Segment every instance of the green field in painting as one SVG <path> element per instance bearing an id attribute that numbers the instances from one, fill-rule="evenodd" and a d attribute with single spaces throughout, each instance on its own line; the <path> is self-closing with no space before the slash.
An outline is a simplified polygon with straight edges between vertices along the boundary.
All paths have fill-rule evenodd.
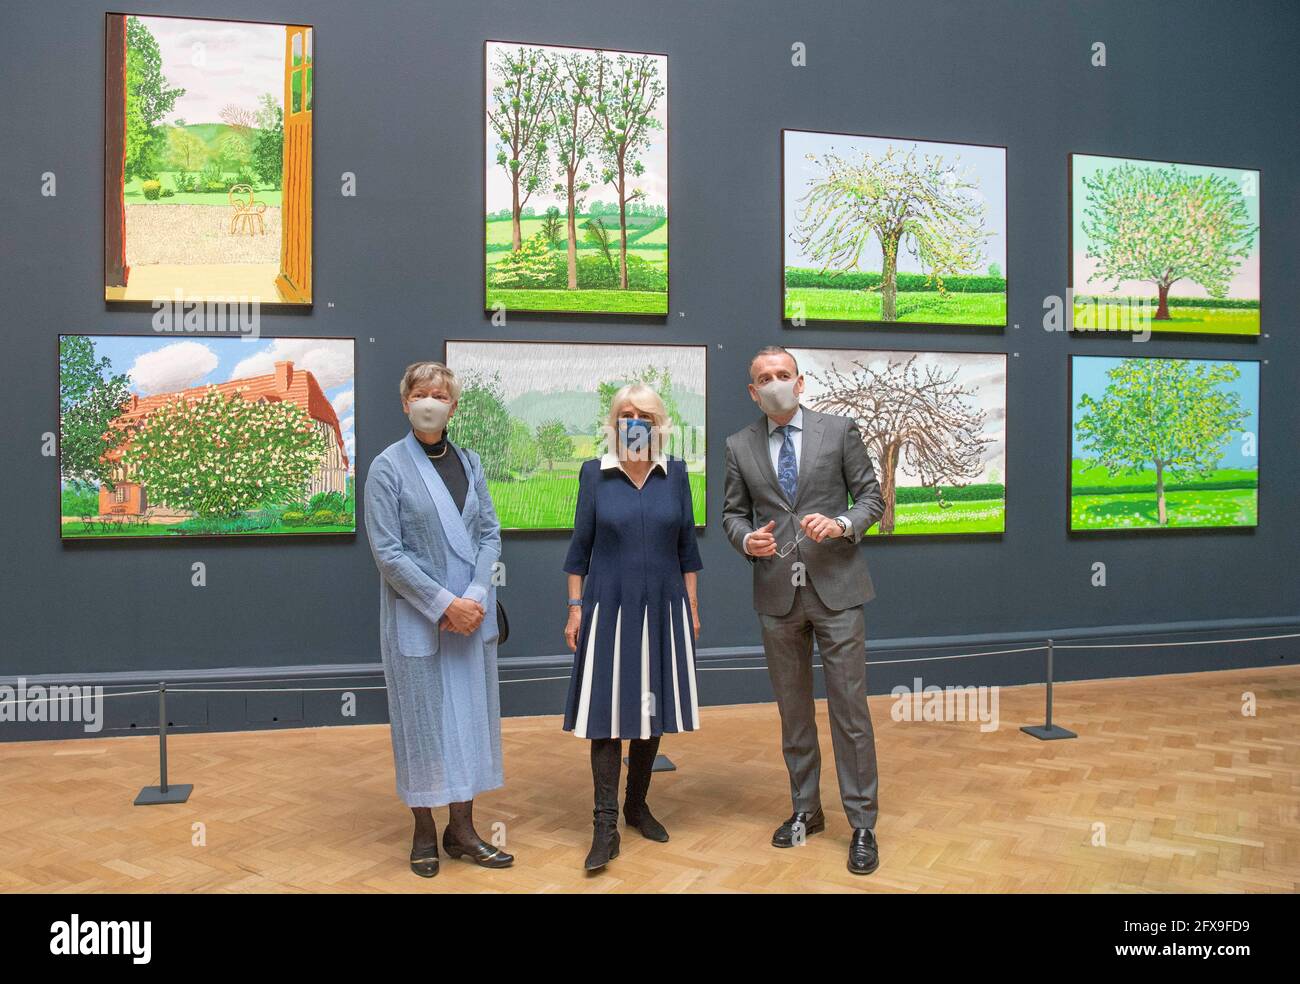
<path id="1" fill-rule="evenodd" d="M 996 325 L 1006 325 L 1006 296 L 1004 292 L 977 293 L 971 292 L 940 294 L 935 290 L 922 291 L 899 291 L 896 298 L 897 323 Z M 806 288 L 791 287 L 785 289 L 784 318 L 789 319 L 801 317 L 807 320 L 880 321 L 881 306 L 879 292 L 853 289 Z"/>
<path id="2" fill-rule="evenodd" d="M 1176 332 L 1235 335 L 1258 335 L 1260 331 L 1260 307 L 1230 307 L 1180 306 L 1175 298 L 1170 300 L 1170 320 L 1152 321 L 1135 329 L 1125 319 L 1130 307 L 1126 301 L 1115 300 L 1100 305 L 1076 302 L 1074 306 L 1074 330 L 1143 330 L 1148 327 L 1153 332 Z"/>
<path id="3" fill-rule="evenodd" d="M 577 247 L 580 288 L 568 290 L 566 269 L 567 237 L 562 223 L 560 240 L 546 254 L 553 264 L 550 276 L 537 287 L 493 287 L 493 267 L 511 256 L 512 225 L 509 219 L 495 218 L 486 221 L 486 243 L 487 285 L 484 308 L 491 310 L 500 303 L 507 310 L 527 311 L 667 315 L 667 218 L 631 214 L 628 219 L 629 290 L 621 290 L 614 286 L 618 281 L 612 272 L 606 272 L 600 247 L 584 238 L 581 229 L 590 216 L 578 215 L 579 234 Z M 543 231 L 543 218 L 527 216 L 520 221 L 521 235 L 525 241 Z M 618 218 L 602 215 L 613 251 L 612 262 L 618 263 Z M 586 279 L 595 275 L 589 263 L 601 270 L 594 281 Z"/>
<path id="4" fill-rule="evenodd" d="M 947 508 L 942 508 L 936 503 L 895 503 L 895 529 L 891 535 L 952 534 L 967 533 L 1002 533 L 1005 527 L 1005 501 L 1001 499 L 955 501 Z M 869 535 L 882 535 L 878 524 L 869 531 Z"/>
<path id="5" fill-rule="evenodd" d="M 183 538 L 208 535 L 230 536 L 271 534 L 289 536 L 301 534 L 337 533 L 355 533 L 355 524 L 345 525 L 321 525 L 285 526 L 279 523 L 260 528 L 243 530 L 225 529 L 208 533 L 202 532 L 181 530 L 177 524 L 143 523 L 128 521 L 93 521 L 89 523 L 78 520 L 62 523 L 62 538 L 156 537 Z"/>
<path id="6" fill-rule="evenodd" d="M 572 529 L 577 501 L 579 460 L 557 463 L 554 471 L 542 470 L 532 473 L 527 479 L 512 481 L 489 481 L 489 492 L 503 529 Z M 705 522 L 705 477 L 703 473 L 691 472 L 689 476 L 696 525 L 702 526 Z"/>
<path id="7" fill-rule="evenodd" d="M 628 219 L 628 235 L 629 247 L 638 242 L 649 243 L 667 243 L 667 218 L 631 215 Z M 485 220 L 486 242 L 489 254 L 508 251 L 512 240 L 512 222 L 508 219 L 497 218 Z M 520 223 L 521 240 L 526 240 L 542 230 L 545 220 L 540 217 L 522 217 Z M 580 214 L 576 219 L 578 230 L 578 250 L 598 250 L 596 245 L 583 239 L 582 226 L 592 217 Z M 618 244 L 618 217 L 602 215 L 599 219 L 609 228 L 611 243 Z M 562 252 L 567 246 L 566 223 L 562 221 L 560 227 L 561 235 L 558 248 Z"/>
<path id="8" fill-rule="evenodd" d="M 564 289 L 498 289 L 489 287 L 486 293 L 486 309 L 491 310 L 500 302 L 506 310 L 539 311 L 563 311 L 601 313 L 649 314 L 665 315 L 668 309 L 666 292 L 607 289 L 568 290 Z"/>
<path id="9" fill-rule="evenodd" d="M 1154 473 L 1150 471 L 1108 477 L 1104 468 L 1090 466 L 1076 458 L 1072 463 L 1070 528 L 1075 531 L 1215 527 L 1249 527 L 1257 525 L 1258 476 L 1256 471 L 1247 469 L 1218 469 L 1203 479 L 1168 476 L 1166 480 L 1166 503 L 1168 522 L 1163 528 L 1159 525 Z"/>

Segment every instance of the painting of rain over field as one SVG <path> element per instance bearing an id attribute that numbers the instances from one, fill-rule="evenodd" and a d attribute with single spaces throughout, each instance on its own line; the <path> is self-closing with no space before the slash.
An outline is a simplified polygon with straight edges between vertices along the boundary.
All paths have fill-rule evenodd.
<path id="1" fill-rule="evenodd" d="M 1259 362 L 1227 360 L 1074 356 L 1071 362 L 1072 449 L 1070 484 L 1070 530 L 1083 531 L 1257 526 L 1258 476 Z"/>
<path id="2" fill-rule="evenodd" d="M 797 326 L 815 321 L 968 326 L 1006 326 L 1006 148 L 794 130 L 782 131 L 783 274 L 783 317 Z"/>
<path id="3" fill-rule="evenodd" d="M 668 92 L 667 55 L 487 41 L 485 47 L 486 157 L 485 308 L 495 310 L 666 316 L 668 293 Z"/>
<path id="4" fill-rule="evenodd" d="M 661 397 L 672 423 L 663 452 L 686 461 L 697 526 L 705 525 L 705 346 L 673 345 L 447 341 L 446 362 L 463 384 L 459 405 L 448 428 L 452 441 L 479 453 L 502 528 L 514 530 L 572 529 L 582 462 L 605 453 L 606 420 L 613 395 L 626 383 L 640 381 L 651 385 Z"/>
<path id="5" fill-rule="evenodd" d="M 59 339 L 61 537 L 75 538 L 355 533 L 354 342 L 349 338 L 281 338 L 193 337 L 180 340 L 163 336 L 63 335 Z"/>
<path id="6" fill-rule="evenodd" d="M 1250 335 L 1260 334 L 1260 171 L 1248 169 L 1204 166 L 1075 154 L 1071 156 L 1071 274 L 1075 330 L 1118 330 Z"/>
<path id="7" fill-rule="evenodd" d="M 105 172 L 105 300 L 114 301 L 182 300 L 310 304 L 312 297 L 312 215 L 313 29 L 307 26 L 109 13 L 106 22 Z"/>
<path id="8" fill-rule="evenodd" d="M 843 349 L 791 348 L 806 382 L 801 404 L 820 412 L 849 416 L 856 421 L 873 464 L 885 504 L 885 513 L 871 535 L 1003 533 L 1005 525 L 1006 467 L 1006 355 L 1000 354 Z"/>

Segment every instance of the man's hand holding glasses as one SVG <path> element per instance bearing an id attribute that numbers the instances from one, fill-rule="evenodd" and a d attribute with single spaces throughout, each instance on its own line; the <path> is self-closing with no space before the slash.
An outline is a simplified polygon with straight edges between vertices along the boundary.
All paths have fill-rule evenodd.
<path id="1" fill-rule="evenodd" d="M 751 556 L 758 558 L 770 557 L 777 554 L 777 546 L 773 531 L 775 527 L 775 521 L 768 521 L 766 524 L 747 535 L 744 544 L 746 552 Z"/>

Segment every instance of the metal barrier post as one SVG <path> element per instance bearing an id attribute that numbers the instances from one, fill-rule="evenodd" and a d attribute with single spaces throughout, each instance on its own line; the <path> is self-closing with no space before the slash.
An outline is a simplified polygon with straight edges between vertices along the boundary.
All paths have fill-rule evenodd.
<path id="1" fill-rule="evenodd" d="M 160 781 L 159 786 L 145 786 L 135 800 L 134 805 L 152 805 L 187 802 L 193 788 L 192 784 L 169 786 L 167 775 L 167 721 L 165 701 L 166 682 L 159 682 L 159 735 Z"/>
<path id="2" fill-rule="evenodd" d="M 1046 697 L 1045 724 L 1041 726 L 1022 726 L 1020 730 L 1040 740 L 1050 740 L 1076 738 L 1078 734 L 1053 724 L 1052 720 L 1053 698 L 1054 654 L 1054 643 L 1053 639 L 1047 639 Z"/>

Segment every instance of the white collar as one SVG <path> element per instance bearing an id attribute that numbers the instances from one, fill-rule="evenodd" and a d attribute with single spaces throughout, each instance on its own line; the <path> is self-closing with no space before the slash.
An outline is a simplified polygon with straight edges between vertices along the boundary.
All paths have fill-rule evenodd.
<path id="1" fill-rule="evenodd" d="M 600 459 L 600 466 L 601 470 L 617 468 L 626 472 L 622 462 L 614 452 L 605 452 Z M 658 468 L 666 475 L 667 471 L 667 457 L 661 452 L 654 457 L 651 469 Z"/>
<path id="2" fill-rule="evenodd" d="M 786 425 L 796 430 L 802 430 L 803 414 L 802 406 L 800 404 L 797 408 L 793 417 Z M 770 437 L 773 434 L 777 427 L 782 426 L 777 424 L 769 417 L 766 418 L 768 433 Z"/>

